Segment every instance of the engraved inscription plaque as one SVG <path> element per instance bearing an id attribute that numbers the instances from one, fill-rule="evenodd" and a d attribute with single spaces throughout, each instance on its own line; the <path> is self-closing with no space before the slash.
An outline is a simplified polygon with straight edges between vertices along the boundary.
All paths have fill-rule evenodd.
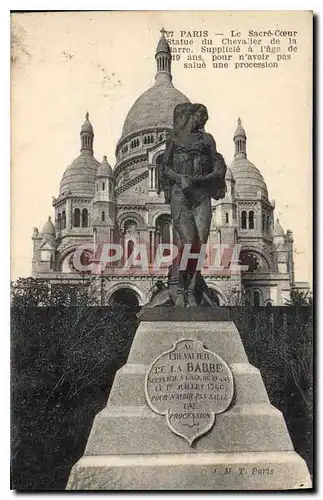
<path id="1" fill-rule="evenodd" d="M 205 348 L 202 342 L 192 339 L 182 339 L 175 343 L 172 349 L 161 354 L 152 364 L 146 375 L 145 386 L 146 399 L 150 408 L 155 412 L 166 417 L 168 425 L 173 432 L 187 440 L 191 447 L 195 440 L 213 427 L 215 420 L 215 415 L 224 412 L 229 406 L 232 400 L 234 392 L 233 376 L 229 367 L 221 357 Z"/>

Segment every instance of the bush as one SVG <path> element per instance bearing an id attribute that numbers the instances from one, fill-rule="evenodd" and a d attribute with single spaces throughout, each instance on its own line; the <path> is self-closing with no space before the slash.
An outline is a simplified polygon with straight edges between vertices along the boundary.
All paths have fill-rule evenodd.
<path id="1" fill-rule="evenodd" d="M 241 336 L 250 363 L 259 368 L 272 404 L 282 412 L 296 451 L 306 460 L 311 474 L 313 473 L 313 355 L 313 341 L 312 337 L 313 327 L 313 320 L 312 309 L 303 305 L 298 307 L 246 308 L 233 308 L 232 315 Z"/>
<path id="2" fill-rule="evenodd" d="M 71 467 L 83 453 L 86 442 L 95 414 L 104 407 L 116 370 L 124 364 L 127 358 L 136 326 L 135 312 L 121 306 L 110 308 L 81 307 L 35 308 L 16 307 L 12 311 L 12 338 L 11 342 L 12 356 L 11 382 L 12 386 L 12 488 L 20 490 L 45 489 L 64 489 Z"/>
<path id="3" fill-rule="evenodd" d="M 12 488 L 20 490 L 60 490 L 65 488 L 71 468 L 82 455 L 92 426 L 94 416 L 105 406 L 115 373 L 126 361 L 137 325 L 136 310 L 125 306 L 101 307 L 86 307 L 86 300 L 80 300 L 77 307 L 31 307 L 26 305 L 20 290 L 12 312 L 12 368 L 11 373 L 12 395 Z M 309 307 L 289 308 L 263 308 L 233 307 L 230 311 L 242 338 L 250 362 L 260 369 L 272 404 L 282 411 L 296 450 L 304 457 L 312 472 L 312 426 L 313 406 L 312 383 L 312 312 Z M 44 300 L 45 294 L 38 294 L 35 301 Z"/>

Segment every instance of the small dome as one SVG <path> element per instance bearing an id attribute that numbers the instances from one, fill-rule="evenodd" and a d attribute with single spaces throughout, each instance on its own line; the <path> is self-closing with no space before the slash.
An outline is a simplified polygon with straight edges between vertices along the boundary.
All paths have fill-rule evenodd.
<path id="1" fill-rule="evenodd" d="M 89 120 L 89 114 L 87 111 L 86 115 L 85 120 L 82 125 L 81 129 L 81 133 L 84 132 L 85 132 L 89 133 L 94 134 L 92 125 Z"/>
<path id="2" fill-rule="evenodd" d="M 244 157 L 240 158 L 235 158 L 233 162 L 230 167 L 235 181 L 235 187 L 237 195 L 241 198 L 259 197 L 259 190 L 262 195 L 268 199 L 268 193 L 266 184 L 262 175 L 256 166 L 250 162 L 247 158 Z"/>
<path id="3" fill-rule="evenodd" d="M 95 188 L 95 179 L 97 171 L 101 164 L 90 154 L 85 151 L 78 156 L 66 170 L 62 178 L 60 185 L 60 196 L 67 192 L 76 195 L 93 195 Z"/>
<path id="4" fill-rule="evenodd" d="M 274 227 L 273 236 L 284 236 L 284 231 L 282 227 L 278 218 L 277 217 L 276 222 Z"/>
<path id="5" fill-rule="evenodd" d="M 103 156 L 103 159 L 101 164 L 98 168 L 96 176 L 98 177 L 102 176 L 103 177 L 113 177 L 113 173 L 112 169 L 107 160 L 107 156 Z"/>
<path id="6" fill-rule="evenodd" d="M 135 102 L 128 113 L 124 123 L 121 140 L 127 136 L 138 132 L 142 130 L 153 129 L 157 127 L 173 129 L 173 112 L 176 105 L 181 103 L 190 102 L 188 98 L 173 86 L 170 80 L 166 79 L 155 83 L 155 85 L 142 94 Z"/>
<path id="7" fill-rule="evenodd" d="M 234 135 L 234 139 L 239 136 L 246 137 L 246 133 L 243 127 L 242 128 L 241 119 L 239 116 L 236 129 Z"/>
<path id="8" fill-rule="evenodd" d="M 157 46 L 156 53 L 163 52 L 171 53 L 170 52 L 170 48 L 168 43 L 164 35 L 165 34 L 163 34 L 160 39 Z"/>
<path id="9" fill-rule="evenodd" d="M 42 236 L 51 236 L 55 237 L 55 228 L 52 222 L 51 217 L 49 217 L 42 230 L 41 235 Z"/>

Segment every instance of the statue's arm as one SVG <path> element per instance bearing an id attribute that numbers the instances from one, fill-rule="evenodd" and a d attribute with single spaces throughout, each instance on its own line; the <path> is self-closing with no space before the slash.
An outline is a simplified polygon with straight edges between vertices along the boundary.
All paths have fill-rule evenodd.
<path id="1" fill-rule="evenodd" d="M 211 134 L 205 134 L 205 139 L 209 148 L 210 158 L 213 168 L 211 173 L 201 176 L 200 176 L 195 180 L 205 182 L 218 178 L 224 179 L 227 168 L 225 161 L 223 157 L 217 150 L 215 140 Z"/>
<path id="2" fill-rule="evenodd" d="M 180 182 L 182 177 L 181 175 L 176 172 L 173 168 L 173 152 L 174 148 L 173 141 L 171 138 L 166 141 L 166 147 L 164 155 L 164 167 L 163 172 L 165 176 L 169 181 L 176 182 Z"/>

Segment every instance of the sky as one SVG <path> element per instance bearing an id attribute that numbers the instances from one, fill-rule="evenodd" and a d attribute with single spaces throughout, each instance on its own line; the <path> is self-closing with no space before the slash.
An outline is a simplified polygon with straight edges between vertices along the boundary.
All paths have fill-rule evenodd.
<path id="1" fill-rule="evenodd" d="M 247 134 L 248 159 L 259 168 L 267 184 L 270 200 L 276 200 L 275 218 L 279 217 L 284 230 L 292 229 L 294 236 L 296 281 L 312 281 L 312 47 L 311 16 L 309 12 L 250 12 L 246 11 L 174 12 L 155 11 L 151 12 L 120 12 L 28 13 L 12 15 L 11 130 L 11 279 L 31 275 L 32 245 L 31 235 L 34 226 L 41 230 L 49 215 L 55 218 L 51 200 L 58 195 L 60 181 L 65 170 L 79 153 L 80 145 L 79 131 L 85 115 L 89 111 L 95 134 L 94 151 L 98 161 L 106 154 L 110 165 L 115 165 L 115 149 L 127 113 L 137 97 L 153 84 L 156 70 L 154 56 L 162 25 L 168 30 L 181 31 L 206 30 L 228 34 L 233 29 L 242 31 L 275 29 L 298 30 L 298 49 L 291 59 L 276 69 L 216 69 L 194 70 L 184 69 L 182 63 L 172 62 L 173 84 L 193 102 L 202 102 L 207 106 L 209 114 L 207 129 L 216 139 L 217 146 L 230 166 L 234 152 L 233 134 L 239 115 Z"/>

